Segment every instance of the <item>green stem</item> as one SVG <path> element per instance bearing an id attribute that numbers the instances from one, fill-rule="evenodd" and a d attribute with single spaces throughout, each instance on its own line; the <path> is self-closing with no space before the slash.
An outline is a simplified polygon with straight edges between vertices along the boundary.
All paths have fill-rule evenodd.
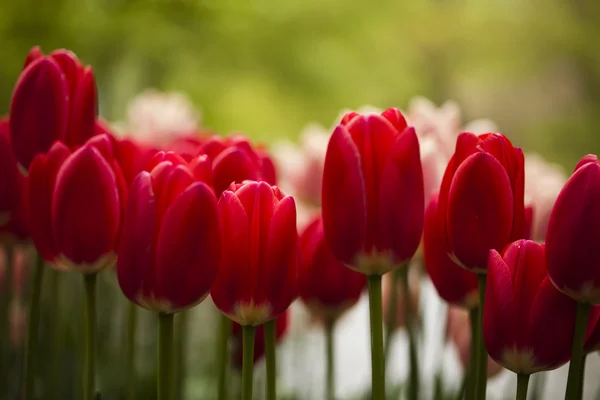
<path id="1" fill-rule="evenodd" d="M 36 366 L 37 342 L 37 338 L 40 315 L 40 302 L 44 270 L 44 262 L 40 255 L 37 253 L 32 279 L 32 286 L 30 295 L 28 324 L 27 331 L 27 338 L 25 350 L 24 368 L 23 399 L 28 400 L 33 399 L 34 393 L 34 378 Z"/>
<path id="2" fill-rule="evenodd" d="M 6 243 L 4 247 L 5 257 L 6 261 L 5 265 L 4 282 L 4 288 L 0 287 L 0 337 L 4 338 L 8 338 L 8 326 L 10 303 L 12 292 L 12 287 L 14 263 L 14 256 L 13 245 L 10 243 Z M 0 351 L 3 350 L 1 346 L 8 344 L 3 341 L 0 344 Z"/>
<path id="3" fill-rule="evenodd" d="M 95 370 L 96 336 L 96 293 L 97 273 L 84 274 L 85 300 L 85 354 L 83 382 L 83 400 L 92 400 L 95 395 Z"/>
<path id="4" fill-rule="evenodd" d="M 583 398 L 583 393 L 585 374 L 585 370 L 588 353 L 584 352 L 581 369 L 581 376 L 579 384 L 579 398 Z"/>
<path id="5" fill-rule="evenodd" d="M 232 324 L 231 320 L 223 314 L 219 316 L 220 320 L 217 349 L 218 353 L 217 355 L 218 369 L 218 400 L 227 400 L 227 373 L 229 361 L 229 341 L 231 336 Z"/>
<path id="6" fill-rule="evenodd" d="M 368 280 L 369 303 L 370 313 L 371 345 L 372 377 L 372 400 L 385 400 L 385 367 L 383 345 L 382 308 L 382 298 L 381 275 L 369 275 Z"/>
<path id="7" fill-rule="evenodd" d="M 528 385 L 530 376 L 529 374 L 523 374 L 519 373 L 518 375 L 517 373 L 517 383 L 516 400 L 526 400 L 527 398 Z"/>
<path id="8" fill-rule="evenodd" d="M 159 313 L 158 316 L 159 321 L 158 344 L 158 357 L 157 374 L 158 400 L 171 400 L 172 396 L 173 368 L 173 363 L 174 359 L 173 354 L 173 314 Z"/>
<path id="9" fill-rule="evenodd" d="M 275 347 L 276 339 L 276 324 L 274 318 L 263 325 L 264 333 L 265 356 L 266 362 L 266 371 L 267 375 L 266 378 L 267 400 L 276 400 L 276 345 Z"/>
<path id="10" fill-rule="evenodd" d="M 61 360 L 63 356 L 64 341 L 62 317 L 61 290 L 61 274 L 58 270 L 48 269 L 50 281 L 49 289 L 50 291 L 50 309 L 53 316 L 54 325 L 52 332 L 52 357 L 56 360 Z M 51 388 L 51 393 L 57 398 L 62 398 L 62 387 L 63 379 L 62 368 L 56 368 L 56 365 L 50 365 L 49 377 L 49 381 Z"/>
<path id="11" fill-rule="evenodd" d="M 487 274 L 478 274 L 479 297 L 480 301 L 479 310 L 479 320 L 477 331 L 478 350 L 477 367 L 477 381 L 476 386 L 475 399 L 479 400 L 483 400 L 486 398 L 487 376 L 487 364 L 488 356 L 483 337 L 483 317 L 484 303 L 486 290 Z"/>
<path id="12" fill-rule="evenodd" d="M 254 341 L 256 328 L 253 326 L 242 326 L 243 354 L 242 377 L 242 400 L 252 400 L 253 390 L 253 377 L 254 355 Z"/>
<path id="13" fill-rule="evenodd" d="M 188 312 L 184 311 L 179 313 L 176 318 L 175 355 L 176 359 L 175 368 L 175 373 L 174 398 L 178 400 L 182 398 L 184 394 L 185 383 L 186 379 L 186 362 L 187 360 L 186 355 L 187 353 L 186 348 L 188 332 Z"/>
<path id="14" fill-rule="evenodd" d="M 570 366 L 569 367 L 568 377 L 565 400 L 578 400 L 581 398 L 580 387 L 584 372 L 583 357 L 584 359 L 584 348 L 585 336 L 588 318 L 591 306 L 586 303 L 578 303 L 576 316 Z"/>
<path id="15" fill-rule="evenodd" d="M 136 352 L 136 338 L 138 314 L 138 306 L 132 302 L 128 302 L 127 309 L 127 325 L 126 348 L 126 378 L 127 400 L 136 400 L 136 370 L 135 366 Z"/>
<path id="16" fill-rule="evenodd" d="M 465 376 L 467 380 L 466 393 L 466 400 L 475 400 L 476 370 L 478 347 L 478 331 L 480 323 L 479 322 L 479 308 L 474 308 L 469 310 L 471 339 L 470 342 L 470 355 L 469 364 L 466 369 Z"/>
<path id="17" fill-rule="evenodd" d="M 396 269 L 391 272 L 392 276 L 392 289 L 390 295 L 389 302 L 389 306 L 387 310 L 386 316 L 385 331 L 385 338 L 384 342 L 385 348 L 385 357 L 386 363 L 389 358 L 389 354 L 391 350 L 391 339 L 395 329 L 395 321 L 397 312 L 398 304 L 398 288 L 400 281 L 403 269 Z"/>
<path id="18" fill-rule="evenodd" d="M 336 322 L 335 318 L 329 317 L 325 321 L 326 350 L 326 366 L 327 370 L 326 381 L 326 400 L 335 400 L 335 370 L 334 347 L 334 338 L 333 338 L 335 323 Z"/>
<path id="19" fill-rule="evenodd" d="M 405 267 L 400 269 L 401 273 L 402 291 L 404 297 L 403 302 L 404 306 L 405 322 L 409 343 L 409 375 L 408 396 L 408 400 L 418 400 L 419 384 L 419 370 L 415 327 L 416 327 L 412 304 L 410 295 L 409 280 L 409 264 Z"/>

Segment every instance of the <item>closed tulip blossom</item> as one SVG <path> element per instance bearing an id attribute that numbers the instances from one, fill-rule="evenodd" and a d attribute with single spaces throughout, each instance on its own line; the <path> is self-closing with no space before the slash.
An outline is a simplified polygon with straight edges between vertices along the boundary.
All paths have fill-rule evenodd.
<path id="1" fill-rule="evenodd" d="M 10 110 L 10 131 L 12 144 L 18 163 L 27 170 L 36 154 L 48 152 L 55 141 L 61 141 L 73 150 L 82 145 L 95 134 L 95 124 L 97 116 L 97 98 L 95 81 L 92 69 L 88 66 L 84 67 L 74 54 L 67 50 L 56 50 L 46 56 L 36 47 L 28 55 L 25 67 L 17 82 L 13 93 Z"/>

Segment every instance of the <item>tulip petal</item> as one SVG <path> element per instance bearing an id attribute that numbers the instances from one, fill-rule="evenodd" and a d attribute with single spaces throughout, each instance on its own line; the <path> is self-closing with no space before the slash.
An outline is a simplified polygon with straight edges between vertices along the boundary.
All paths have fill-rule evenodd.
<path id="1" fill-rule="evenodd" d="M 385 248 L 390 248 L 397 263 L 401 264 L 412 257 L 420 244 L 423 229 L 424 209 L 424 187 L 418 140 L 413 128 L 409 128 L 397 138 L 389 153 L 380 181 L 379 208 L 379 225 L 380 229 L 378 241 Z"/>
<path id="2" fill-rule="evenodd" d="M 95 80 L 91 67 L 87 67 L 77 82 L 77 86 L 75 91 L 71 100 L 71 105 L 70 122 L 65 141 L 71 147 L 82 145 L 95 134 L 95 122 L 98 114 L 97 95 Z"/>
<path id="3" fill-rule="evenodd" d="M 597 163 L 598 161 L 598 159 L 596 155 L 592 154 L 589 154 L 585 156 L 579 161 L 574 170 L 574 172 L 578 170 L 580 168 L 589 163 Z"/>
<path id="4" fill-rule="evenodd" d="M 172 303 L 173 311 L 190 307 L 205 298 L 208 293 L 217 273 L 220 259 L 221 245 L 216 197 L 208 186 L 200 182 L 196 182 L 191 185 L 174 200 L 168 209 L 162 222 L 156 245 L 156 272 L 157 296 L 168 300 Z"/>
<path id="5" fill-rule="evenodd" d="M 52 203 L 52 226 L 57 248 L 72 264 L 86 267 L 95 265 L 102 257 L 115 250 L 116 242 L 119 233 L 121 216 L 119 192 L 115 175 L 110 165 L 93 146 L 84 146 L 68 158 L 59 171 L 56 182 Z"/>
<path id="6" fill-rule="evenodd" d="M 258 180 L 258 165 L 254 163 L 251 157 L 247 151 L 237 147 L 232 147 L 225 150 L 218 155 L 213 162 L 213 179 L 215 191 L 219 195 L 230 186 L 232 182 L 240 183 L 245 180 Z"/>
<path id="7" fill-rule="evenodd" d="M 24 63 L 23 69 L 24 67 L 24 69 L 32 63 L 37 60 L 44 57 L 44 54 L 41 49 L 40 46 L 34 46 L 29 52 Z"/>
<path id="8" fill-rule="evenodd" d="M 359 153 L 346 128 L 342 125 L 338 125 L 331 136 L 326 155 L 324 166 L 322 189 L 322 206 L 325 235 L 333 253 L 342 263 L 351 264 L 356 261 L 356 257 L 362 249 L 362 245 L 365 239 L 365 232 L 367 224 L 367 202 L 365 194 L 365 186 Z"/>
<path id="9" fill-rule="evenodd" d="M 483 152 L 479 152 L 468 157 L 457 170 L 452 183 L 448 199 L 447 222 L 447 230 L 451 248 L 455 257 L 467 268 L 485 271 L 490 248 L 500 250 L 508 243 L 511 233 L 513 218 L 513 197 L 509 179 L 503 166 L 492 156 Z"/>
<path id="10" fill-rule="evenodd" d="M 389 108 L 381 113 L 381 116 L 391 123 L 398 132 L 403 132 L 407 127 L 407 123 L 402 113 L 399 109 L 395 108 Z"/>

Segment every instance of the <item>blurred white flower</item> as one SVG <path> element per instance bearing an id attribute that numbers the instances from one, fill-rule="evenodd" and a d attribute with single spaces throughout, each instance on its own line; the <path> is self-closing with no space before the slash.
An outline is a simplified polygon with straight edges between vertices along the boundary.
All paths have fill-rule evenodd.
<path id="1" fill-rule="evenodd" d="M 178 137 L 188 135 L 198 130 L 200 115 L 187 97 L 181 93 L 164 93 L 149 88 L 135 97 L 128 105 L 126 131 L 127 135 L 141 143 L 149 145 L 160 146 L 170 143 Z"/>

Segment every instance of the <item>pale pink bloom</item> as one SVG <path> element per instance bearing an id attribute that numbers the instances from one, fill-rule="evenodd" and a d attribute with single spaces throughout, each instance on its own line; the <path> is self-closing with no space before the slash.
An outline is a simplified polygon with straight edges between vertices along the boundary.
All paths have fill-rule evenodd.
<path id="1" fill-rule="evenodd" d="M 525 188 L 526 204 L 533 206 L 533 218 L 531 232 L 531 239 L 538 241 L 545 241 L 547 227 L 549 216 L 558 195 L 567 180 L 567 177 L 563 169 L 558 165 L 549 163 L 536 153 L 529 153 L 525 155 Z"/>

